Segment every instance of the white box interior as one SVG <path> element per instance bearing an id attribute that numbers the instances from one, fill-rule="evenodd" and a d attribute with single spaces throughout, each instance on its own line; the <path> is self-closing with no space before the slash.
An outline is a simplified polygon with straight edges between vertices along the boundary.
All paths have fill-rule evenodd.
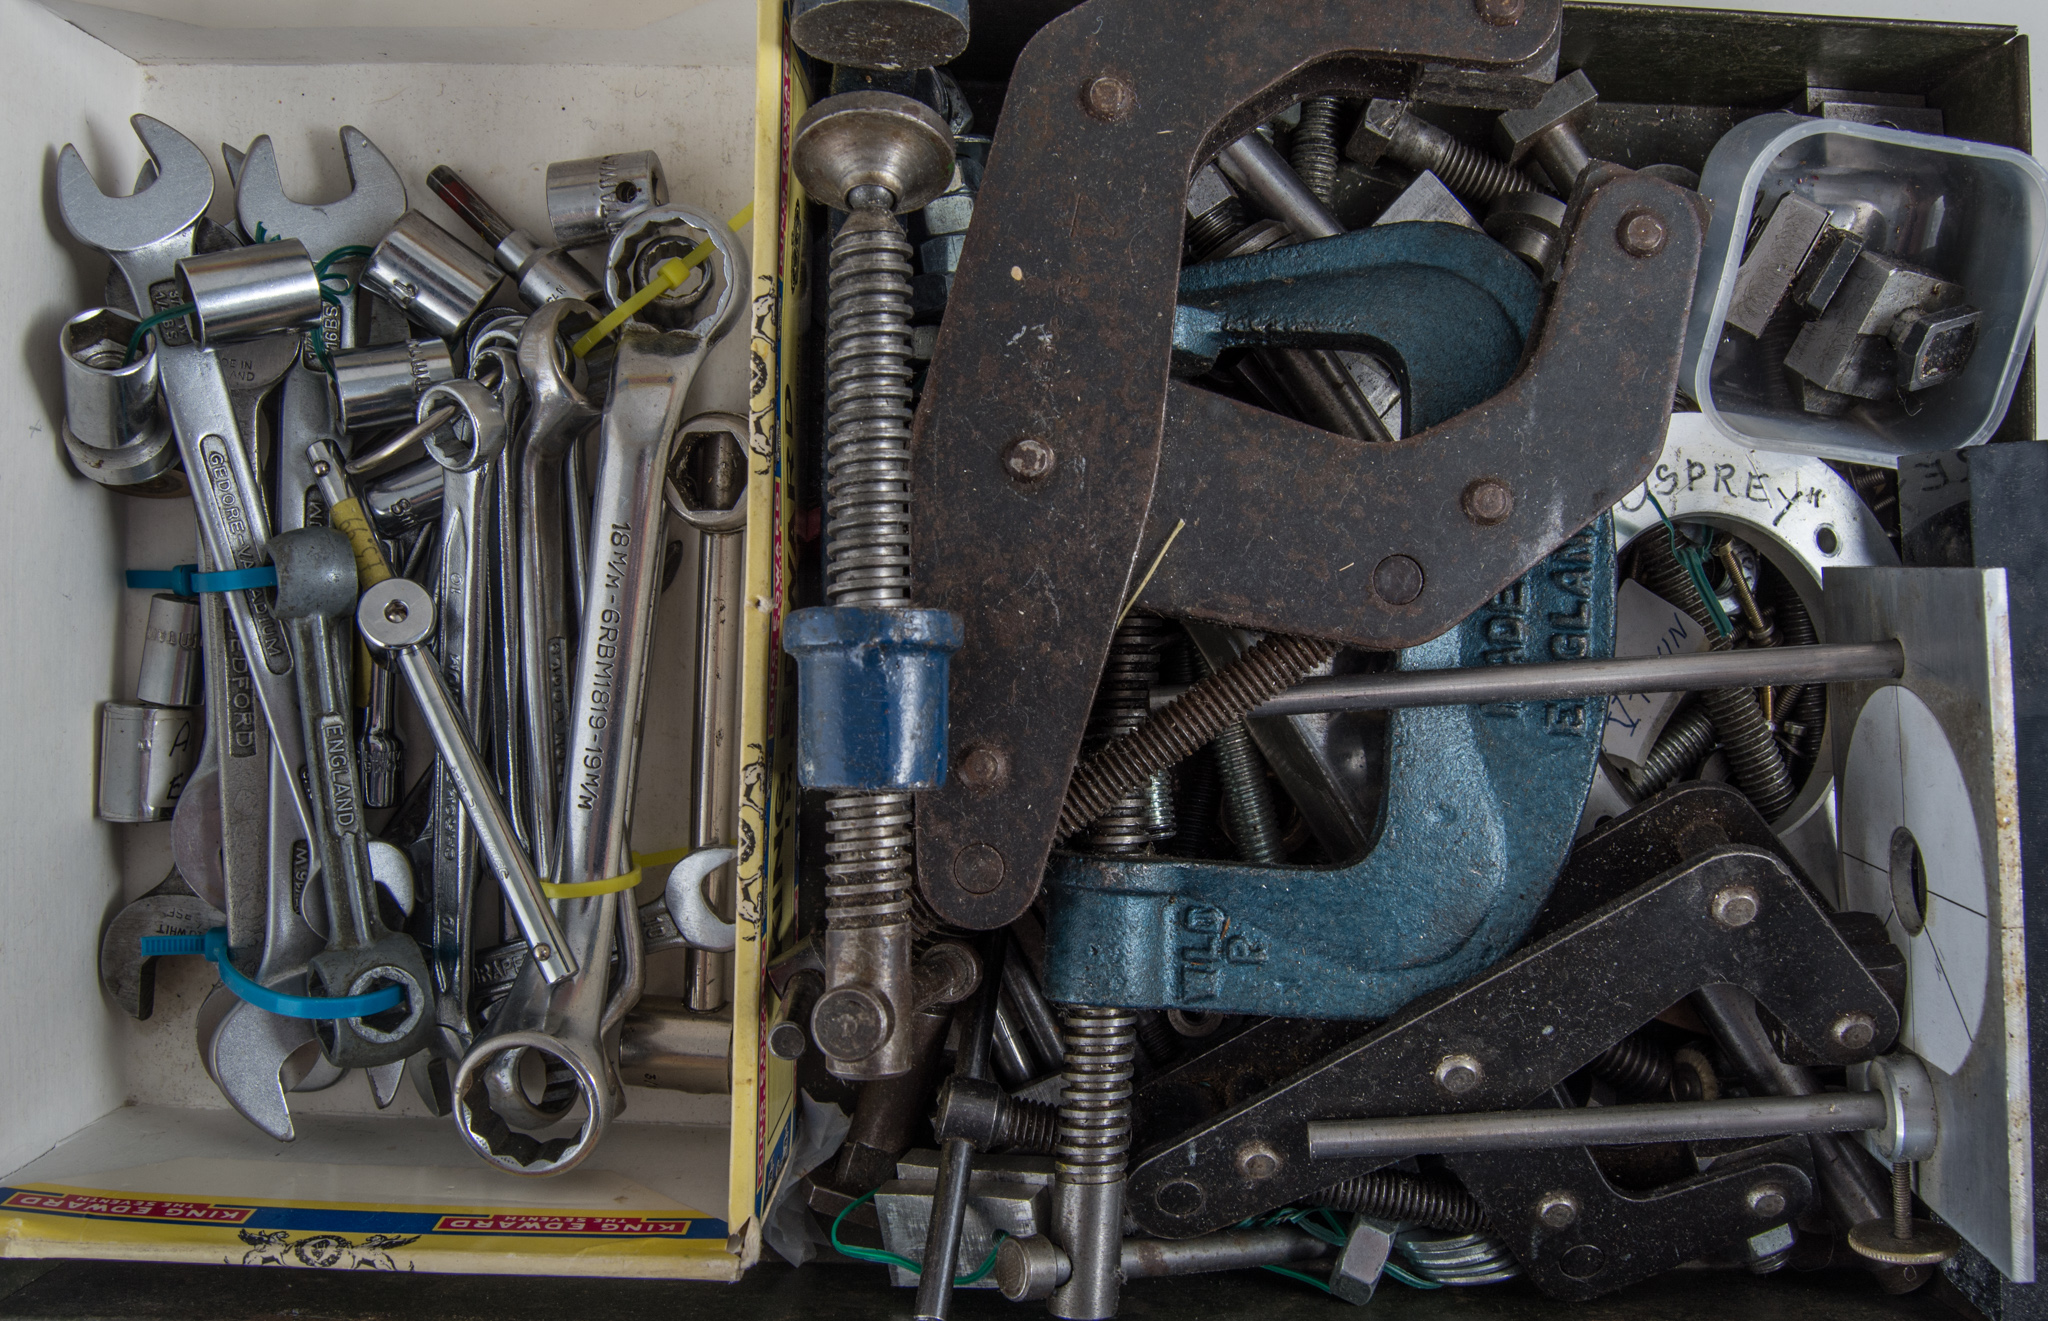
<path id="1" fill-rule="evenodd" d="M 559 1180 L 518 1179 L 489 1170 L 404 1087 L 392 1109 L 377 1115 L 361 1077 L 291 1101 L 302 1137 L 282 1148 L 228 1111 L 193 1050 L 193 1014 L 215 979 L 201 960 L 160 960 L 154 1017 L 137 1024 L 101 995 L 94 963 L 103 922 L 170 870 L 168 825 L 111 826 L 94 819 L 98 706 L 132 694 L 146 593 L 125 591 L 122 570 L 190 562 L 195 534 L 190 501 L 127 500 L 74 474 L 64 456 L 56 332 L 66 317 L 100 302 L 105 259 L 70 240 L 53 202 L 56 154 L 74 142 L 104 188 L 125 193 L 145 157 L 126 120 L 145 111 L 180 129 L 215 160 L 214 218 L 232 222 L 234 202 L 217 147 L 271 134 L 287 191 L 302 200 L 331 200 L 349 186 L 336 130 L 360 127 L 398 166 L 413 205 L 468 238 L 423 182 L 429 168 L 447 162 L 528 233 L 548 234 L 542 182 L 548 161 L 651 147 L 662 156 L 672 199 L 726 218 L 752 198 L 755 10 L 752 0 L 646 0 L 596 8 L 547 0 L 353 4 L 344 20 L 317 1 L 219 0 L 104 6 L 0 0 L 0 97 L 9 127 L 0 150 L 0 304 L 13 310 L 13 347 L 0 362 L 0 485 L 11 510 L 3 531 L 21 626 L 0 647 L 0 728 L 17 754 L 0 765 L 8 843 L 0 867 L 12 908 L 0 939 L 0 1163 L 15 1178 L 115 1187 L 200 1194 L 473 1204 L 679 1208 L 725 1214 L 728 1100 L 630 1088 L 628 1113 L 584 1169 Z M 692 565 L 664 598 L 650 677 L 634 845 L 645 852 L 688 842 Z M 748 411 L 747 347 L 743 330 L 713 349 L 686 410 Z M 408 743 L 409 777 L 432 756 L 423 737 Z"/>

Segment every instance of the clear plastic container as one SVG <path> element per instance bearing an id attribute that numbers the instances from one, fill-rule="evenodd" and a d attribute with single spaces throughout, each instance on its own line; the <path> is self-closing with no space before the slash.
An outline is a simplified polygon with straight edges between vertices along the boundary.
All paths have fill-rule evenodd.
<path id="1" fill-rule="evenodd" d="M 1713 204 L 1679 380 L 1717 430 L 1746 445 L 1894 467 L 1901 454 L 1978 445 L 1991 437 L 2004 417 L 2026 355 L 2048 274 L 2048 172 L 2027 154 L 1991 144 L 1777 112 L 1743 121 L 1716 144 L 1702 171 L 1700 191 Z M 1839 417 L 1805 412 L 1789 390 L 1777 390 L 1756 338 L 1724 325 L 1753 217 L 1767 213 L 1790 191 L 1831 209 L 1833 223 L 1869 230 L 1869 246 L 1961 283 L 1964 301 L 1983 311 L 1976 349 L 1961 375 L 1896 402 L 1858 403 Z"/>

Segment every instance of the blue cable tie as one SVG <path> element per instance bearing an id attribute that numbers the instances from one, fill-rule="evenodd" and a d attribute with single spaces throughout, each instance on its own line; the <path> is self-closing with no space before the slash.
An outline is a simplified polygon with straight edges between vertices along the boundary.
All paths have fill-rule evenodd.
<path id="1" fill-rule="evenodd" d="M 404 991 L 395 985 L 360 995 L 332 997 L 290 995 L 264 987 L 235 969 L 230 958 L 224 928 L 214 928 L 201 935 L 143 936 L 140 942 L 142 956 L 202 955 L 215 965 L 224 985 L 239 998 L 257 1008 L 282 1017 L 324 1020 L 358 1018 L 398 1008 L 404 1001 Z"/>
<path id="2" fill-rule="evenodd" d="M 189 596 L 205 593 L 221 593 L 277 586 L 276 568 L 269 565 L 207 573 L 197 572 L 197 564 L 176 565 L 170 570 L 130 570 L 126 572 L 126 586 L 131 589 L 156 590 L 167 589 L 178 595 Z"/>

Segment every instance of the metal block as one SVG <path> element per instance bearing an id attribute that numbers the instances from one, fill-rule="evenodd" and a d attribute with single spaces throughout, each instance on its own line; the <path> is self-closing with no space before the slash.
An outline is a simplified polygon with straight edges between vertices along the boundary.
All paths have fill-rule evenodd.
<path id="1" fill-rule="evenodd" d="M 1741 262 L 1725 323 L 1754 336 L 1759 335 L 1783 300 L 1830 216 L 1828 209 L 1794 192 L 1784 195 Z"/>
<path id="2" fill-rule="evenodd" d="M 1050 1210 L 1050 1161 L 1044 1182 L 1023 1182 L 980 1167 L 988 1158 L 980 1158 L 971 1177 L 955 1268 L 956 1278 L 974 1273 L 994 1250 L 999 1232 L 1012 1237 L 1036 1237 L 1044 1231 Z M 886 1248 L 914 1261 L 922 1261 L 936 1184 L 936 1177 L 923 1179 L 901 1178 L 882 1184 L 873 1199 Z M 895 1287 L 916 1288 L 918 1275 L 893 1264 L 890 1276 Z M 997 1285 L 992 1276 L 960 1287 L 993 1288 Z"/>
<path id="3" fill-rule="evenodd" d="M 1899 384 L 1896 379 L 1898 354 L 1888 337 L 1904 314 L 1939 310 L 1957 303 L 1963 289 L 1935 273 L 1892 257 L 1866 250 L 1860 254 L 1825 313 L 1802 328 L 1785 360 L 1786 367 L 1826 391 L 1875 401 L 1890 398 Z M 1967 335 L 1969 348 L 1975 345 L 1974 323 L 1942 331 L 1937 322 L 1935 341 L 1930 344 L 1923 335 L 1913 341 L 1915 352 L 1926 351 L 1933 355 L 1928 364 L 1939 371 L 1953 358 L 1958 336 Z"/>
<path id="4" fill-rule="evenodd" d="M 1417 221 L 1449 223 L 1476 229 L 1480 228 L 1478 222 L 1434 174 L 1425 170 L 1399 196 L 1373 224 L 1380 225 Z"/>

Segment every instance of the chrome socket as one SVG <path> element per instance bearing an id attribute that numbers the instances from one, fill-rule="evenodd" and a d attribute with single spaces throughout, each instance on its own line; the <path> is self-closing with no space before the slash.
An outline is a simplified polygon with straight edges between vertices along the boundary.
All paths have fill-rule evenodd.
<path id="1" fill-rule="evenodd" d="M 412 318 L 446 340 L 456 338 L 496 291 L 503 277 L 493 264 L 419 211 L 409 210 L 375 248 L 363 276 L 364 285 L 392 302 Z"/>
<path id="2" fill-rule="evenodd" d="M 547 209 L 556 242 L 565 246 L 591 245 L 609 242 L 632 217 L 646 210 L 667 205 L 667 188 L 659 156 L 654 151 L 639 151 L 550 163 L 546 178 Z"/>
<path id="3" fill-rule="evenodd" d="M 387 346 L 332 355 L 332 376 L 344 429 L 357 430 L 411 423 L 420 397 L 434 385 L 453 379 L 456 373 L 449 345 L 439 338 L 425 338 Z"/>
<path id="4" fill-rule="evenodd" d="M 137 688 L 137 700 L 152 706 L 183 707 L 197 704 L 202 606 L 196 598 L 160 593 L 152 597 L 145 630 Z"/>
<path id="5" fill-rule="evenodd" d="M 178 463 L 178 452 L 171 429 L 159 403 L 155 335 L 146 336 L 138 357 L 124 364 L 125 350 L 139 320 L 116 309 L 94 308 L 75 315 L 59 331 L 66 405 L 64 440 L 72 460 L 86 477 L 110 487 L 129 487 L 152 481 Z"/>
<path id="6" fill-rule="evenodd" d="M 250 338 L 277 330 L 318 322 L 323 310 L 322 290 L 311 258 L 300 241 L 288 239 L 192 256 L 177 262 L 176 276 L 184 301 L 190 304 L 199 344 L 211 344 Z"/>
<path id="7" fill-rule="evenodd" d="M 143 823 L 169 820 L 196 761 L 202 730 L 199 710 L 192 707 L 162 707 L 130 702 L 107 702 L 102 709 L 98 815 L 100 820 L 118 823 Z"/>

